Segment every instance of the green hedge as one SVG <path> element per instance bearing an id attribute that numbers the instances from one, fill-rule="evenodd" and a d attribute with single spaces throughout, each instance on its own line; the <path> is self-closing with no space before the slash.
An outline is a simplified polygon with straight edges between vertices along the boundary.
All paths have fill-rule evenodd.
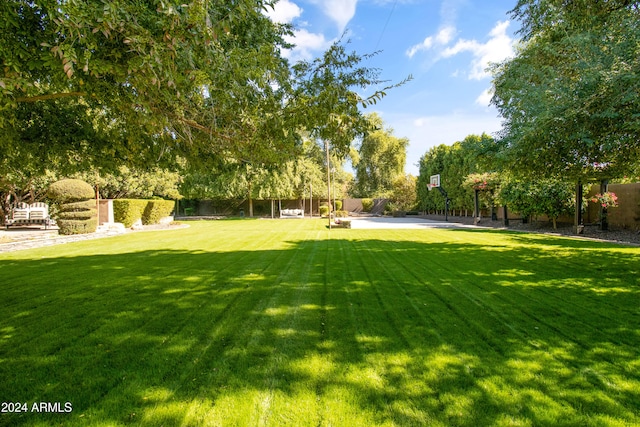
<path id="1" fill-rule="evenodd" d="M 129 228 L 138 220 L 142 218 L 142 214 L 148 201 L 147 200 L 131 199 L 115 199 L 113 201 L 114 221 L 124 224 L 125 227 Z"/>
<path id="2" fill-rule="evenodd" d="M 374 203 L 373 199 L 368 198 L 364 198 L 361 200 L 363 208 L 363 212 L 370 212 L 374 205 Z"/>
<path id="3" fill-rule="evenodd" d="M 56 222 L 59 228 L 59 234 L 63 235 L 87 234 L 96 232 L 98 222 L 97 217 L 93 217 L 88 219 L 82 219 L 78 220 L 74 219 L 61 219 Z"/>
<path id="4" fill-rule="evenodd" d="M 129 199 L 115 199 L 113 202 L 114 218 L 115 222 L 123 223 L 127 228 L 131 227 L 137 220 L 141 220 L 144 225 L 156 224 L 164 217 L 169 216 L 174 207 L 174 202 L 170 200 L 159 200 Z"/>
<path id="5" fill-rule="evenodd" d="M 143 211 L 142 216 L 142 223 L 146 225 L 149 224 L 157 224 L 161 219 L 170 215 L 173 210 L 175 205 L 174 201 L 170 200 L 149 200 L 146 206 Z"/>

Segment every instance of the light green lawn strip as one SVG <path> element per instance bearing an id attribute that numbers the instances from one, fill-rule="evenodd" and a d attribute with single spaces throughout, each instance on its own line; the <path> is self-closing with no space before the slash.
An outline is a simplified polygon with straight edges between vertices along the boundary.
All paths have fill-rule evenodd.
<path id="1" fill-rule="evenodd" d="M 324 221 L 259 221 L 194 222 L 189 229 L 156 233 L 141 233 L 100 240 L 100 246 L 88 242 L 0 255 L 0 266 L 11 280 L 0 283 L 4 298 L 0 320 L 0 374 L 9 380 L 0 385 L 0 394 L 27 400 L 73 400 L 74 414 L 23 414 L 3 418 L 22 425 L 35 425 L 56 419 L 72 424 L 218 425 L 618 425 L 638 423 L 640 390 L 638 349 L 639 250 L 633 248 L 513 233 L 439 230 L 326 230 Z M 602 281 L 602 271 L 617 271 Z"/>

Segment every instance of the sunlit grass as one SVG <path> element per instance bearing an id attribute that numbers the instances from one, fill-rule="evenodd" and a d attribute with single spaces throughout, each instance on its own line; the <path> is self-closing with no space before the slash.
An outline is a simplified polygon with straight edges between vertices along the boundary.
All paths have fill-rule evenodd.
<path id="1" fill-rule="evenodd" d="M 247 220 L 192 223 L 189 229 L 135 234 L 0 255 L 0 401 L 11 402 L 72 402 L 72 413 L 1 413 L 0 425 L 316 425 L 538 426 L 543 425 L 607 426 L 640 424 L 640 249 L 544 236 L 492 231 L 456 230 L 326 230 L 324 222 L 309 220 Z"/>

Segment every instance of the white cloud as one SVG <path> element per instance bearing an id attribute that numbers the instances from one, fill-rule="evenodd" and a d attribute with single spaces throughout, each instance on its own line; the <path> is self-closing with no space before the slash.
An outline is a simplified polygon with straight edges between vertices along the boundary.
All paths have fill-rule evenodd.
<path id="1" fill-rule="evenodd" d="M 434 35 L 426 37 L 422 42 L 411 47 L 406 51 L 406 55 L 411 58 L 417 53 L 421 51 L 428 50 L 437 45 L 443 46 L 448 44 L 452 40 L 454 36 L 456 31 L 455 27 L 451 26 L 446 26 L 439 31 Z"/>
<path id="2" fill-rule="evenodd" d="M 476 98 L 475 102 L 476 104 L 484 107 L 488 107 L 492 98 L 494 93 L 492 88 L 489 88 L 485 90 Z"/>
<path id="3" fill-rule="evenodd" d="M 313 2 L 321 8 L 324 14 L 328 16 L 337 26 L 340 33 L 342 33 L 351 19 L 352 19 L 356 12 L 356 8 L 358 0 L 314 0 Z"/>
<path id="4" fill-rule="evenodd" d="M 324 34 L 312 33 L 305 29 L 303 29 L 294 31 L 294 37 L 286 37 L 286 41 L 296 45 L 292 50 L 283 51 L 283 56 L 293 62 L 301 60 L 309 60 L 316 56 L 314 52 L 319 52 L 325 50 L 331 44 L 331 40 L 326 40 Z"/>
<path id="5" fill-rule="evenodd" d="M 299 6 L 289 0 L 280 0 L 275 5 L 274 9 L 268 8 L 266 14 L 273 22 L 280 23 L 291 23 L 294 19 L 300 17 L 303 11 Z"/>
<path id="6" fill-rule="evenodd" d="M 410 142 L 407 151 L 407 157 L 406 172 L 417 176 L 419 172 L 417 165 L 421 156 L 425 154 L 430 148 L 441 144 L 450 145 L 457 141 L 461 141 L 467 136 L 473 134 L 479 135 L 485 132 L 490 135 L 494 134 L 502 128 L 502 120 L 493 109 L 488 109 L 482 112 L 475 113 L 467 112 L 451 112 L 440 115 L 423 116 L 385 117 L 385 122 L 394 128 L 396 135 L 408 138 Z"/>
<path id="7" fill-rule="evenodd" d="M 481 43 L 476 40 L 467 40 L 461 39 L 455 45 L 444 50 L 440 55 L 445 58 L 451 57 L 463 52 L 471 52 L 474 58 L 471 65 L 471 70 L 469 74 L 469 79 L 480 80 L 491 76 L 486 70 L 490 64 L 500 62 L 514 54 L 513 46 L 515 41 L 505 33 L 510 23 L 509 21 L 499 21 L 489 34 L 490 38 L 486 43 Z"/>

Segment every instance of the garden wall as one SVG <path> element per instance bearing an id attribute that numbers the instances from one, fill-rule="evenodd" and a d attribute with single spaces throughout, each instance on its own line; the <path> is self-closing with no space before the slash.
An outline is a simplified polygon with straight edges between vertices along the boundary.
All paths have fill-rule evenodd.
<path id="1" fill-rule="evenodd" d="M 618 197 L 618 207 L 608 209 L 608 222 L 610 226 L 638 230 L 640 230 L 640 183 L 635 183 L 631 184 L 609 184 L 608 191 L 615 193 Z M 599 219 L 599 206 L 595 203 L 589 202 L 584 219 L 585 223 L 596 223 Z M 593 185 L 587 194 L 587 198 L 593 197 L 595 194 L 600 192 L 600 185 Z"/>
<path id="2" fill-rule="evenodd" d="M 343 200 L 343 210 L 348 212 L 359 213 L 363 212 L 362 198 L 349 198 Z M 371 214 L 382 214 L 387 203 L 389 199 L 373 199 L 374 204 L 371 210 Z"/>
<path id="3" fill-rule="evenodd" d="M 609 184 L 608 191 L 615 193 L 618 197 L 618 207 L 608 209 L 608 221 L 610 226 L 615 227 L 629 229 L 640 230 L 640 183 L 634 183 L 632 184 Z M 583 218 L 584 224 L 596 224 L 599 220 L 600 210 L 597 203 L 588 202 Z M 588 200 L 600 191 L 600 184 L 595 184 L 586 192 L 585 196 Z M 573 223 L 574 219 L 573 216 L 562 216 L 558 218 L 558 223 Z M 508 210 L 508 216 L 510 220 L 516 220 L 521 218 L 521 214 Z M 503 220 L 504 218 L 502 207 L 496 207 L 498 220 Z M 490 217 L 490 210 L 483 209 L 482 217 Z M 535 218 L 538 221 L 548 221 L 547 217 L 543 215 Z"/>

